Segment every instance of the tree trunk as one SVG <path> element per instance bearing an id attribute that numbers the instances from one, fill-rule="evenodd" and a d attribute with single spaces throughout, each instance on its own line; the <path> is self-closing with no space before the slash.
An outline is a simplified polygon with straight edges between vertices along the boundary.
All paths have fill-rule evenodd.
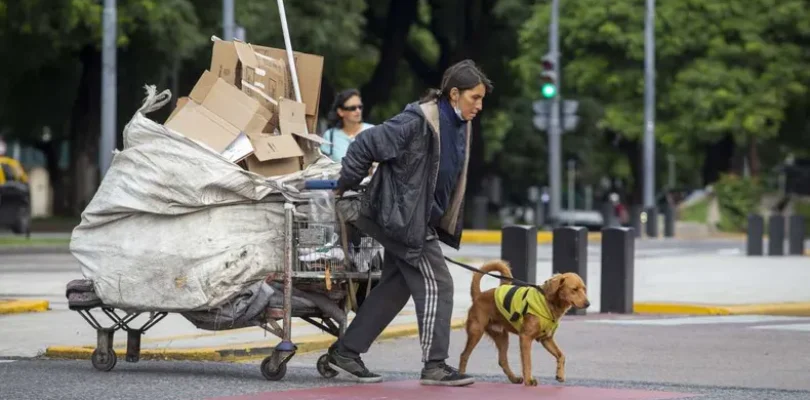
<path id="1" fill-rule="evenodd" d="M 708 144 L 705 149 L 705 157 L 702 172 L 703 186 L 708 185 L 713 183 L 719 179 L 720 173 L 729 172 L 732 167 L 732 161 L 735 146 L 733 136 L 727 135 L 722 139 L 714 143 Z"/>
<path id="2" fill-rule="evenodd" d="M 752 137 L 749 141 L 748 152 L 748 158 L 751 177 L 755 177 L 759 176 L 761 168 L 761 164 L 758 151 L 756 139 Z"/>
<path id="3" fill-rule="evenodd" d="M 418 0 L 397 0 L 390 3 L 382 44 L 380 48 L 380 57 L 371 79 L 361 89 L 364 106 L 364 117 L 368 118 L 375 104 L 388 99 L 395 84 L 398 65 L 403 58 L 411 25 L 416 20 L 418 4 Z"/>
<path id="4" fill-rule="evenodd" d="M 73 107 L 69 134 L 70 140 L 70 160 L 69 167 L 70 179 L 68 183 L 69 191 L 69 210 L 71 215 L 79 215 L 89 202 L 97 186 L 97 168 L 98 140 L 100 132 L 101 84 L 101 53 L 93 46 L 87 46 L 80 51 L 79 58 L 82 64 L 82 72 L 78 89 L 78 95 Z"/>

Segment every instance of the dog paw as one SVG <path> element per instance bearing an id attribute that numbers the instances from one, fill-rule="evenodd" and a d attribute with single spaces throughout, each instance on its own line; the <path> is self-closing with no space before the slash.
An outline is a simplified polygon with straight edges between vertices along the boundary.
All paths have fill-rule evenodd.
<path id="1" fill-rule="evenodd" d="M 533 377 L 523 383 L 526 386 L 536 386 L 538 385 L 538 381 L 534 378 Z"/>
<path id="2" fill-rule="evenodd" d="M 565 377 L 561 375 L 557 375 L 556 378 L 557 381 L 561 383 L 565 382 Z"/>
<path id="3" fill-rule="evenodd" d="M 509 378 L 510 382 L 514 384 L 522 384 L 523 382 L 523 378 L 521 377 L 512 377 L 514 378 Z"/>

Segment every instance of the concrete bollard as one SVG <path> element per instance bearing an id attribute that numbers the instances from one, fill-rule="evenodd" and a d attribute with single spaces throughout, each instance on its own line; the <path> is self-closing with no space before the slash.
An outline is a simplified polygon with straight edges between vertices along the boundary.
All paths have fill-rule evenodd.
<path id="1" fill-rule="evenodd" d="M 762 216 L 755 214 L 750 214 L 748 217 L 747 230 L 747 239 L 746 244 L 748 256 L 763 256 L 763 250 L 764 220 Z"/>
<path id="2" fill-rule="evenodd" d="M 584 227 L 574 226 L 558 227 L 553 231 L 552 252 L 552 273 L 560 273 L 573 272 L 579 274 L 583 281 L 587 284 L 587 236 L 588 230 Z M 585 315 L 587 310 L 575 309 L 572 308 L 568 313 L 570 315 Z"/>
<path id="3" fill-rule="evenodd" d="M 535 226 L 519 225 L 510 225 L 502 228 L 501 253 L 501 258 L 509 264 L 514 278 L 533 284 L 536 284 L 537 244 L 537 229 Z"/>
<path id="4" fill-rule="evenodd" d="M 646 234 L 648 238 L 658 238 L 658 212 L 656 207 L 651 207 L 646 210 L 647 215 L 646 230 Z"/>
<path id="5" fill-rule="evenodd" d="M 783 215 L 774 214 L 769 217 L 768 222 L 768 256 L 780 256 L 784 255 L 784 249 L 785 219 Z"/>
<path id="6" fill-rule="evenodd" d="M 789 255 L 804 255 L 805 229 L 805 223 L 804 216 L 798 215 L 792 215 L 789 219 Z"/>
<path id="7" fill-rule="evenodd" d="M 607 228 L 602 230 L 601 256 L 601 313 L 614 313 L 629 314 L 633 313 L 634 291 L 634 260 L 635 234 L 632 228 L 618 227 L 614 228 Z"/>

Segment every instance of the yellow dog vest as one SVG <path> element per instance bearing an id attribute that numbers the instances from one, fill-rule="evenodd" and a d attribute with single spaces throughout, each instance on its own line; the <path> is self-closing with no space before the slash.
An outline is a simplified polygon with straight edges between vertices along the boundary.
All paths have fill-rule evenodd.
<path id="1" fill-rule="evenodd" d="M 553 335 L 558 326 L 558 321 L 555 321 L 547 305 L 545 297 L 542 293 L 535 288 L 523 286 L 505 285 L 500 285 L 495 291 L 495 300 L 496 306 L 501 313 L 511 324 L 518 332 L 521 332 L 525 314 L 531 314 L 537 316 L 540 322 L 540 327 L 545 336 Z"/>

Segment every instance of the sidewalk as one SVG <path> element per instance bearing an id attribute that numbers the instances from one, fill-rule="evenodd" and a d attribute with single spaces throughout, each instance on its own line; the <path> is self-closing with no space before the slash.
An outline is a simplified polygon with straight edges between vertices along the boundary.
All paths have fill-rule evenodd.
<path id="1" fill-rule="evenodd" d="M 757 314 L 810 315 L 810 259 L 803 257 L 756 258 L 739 255 L 686 255 L 635 260 L 635 307 L 637 313 L 706 314 Z M 208 360 L 231 360 L 249 358 L 265 354 L 279 340 L 259 328 L 212 332 L 198 330 L 180 315 L 170 314 L 142 338 L 142 358 L 162 358 Z M 54 310 L 44 313 L 3 316 L 0 325 L 0 357 L 30 357 L 42 354 L 48 348 L 47 355 L 53 357 L 88 358 L 96 341 L 96 333 L 77 313 L 67 310 L 65 306 L 51 303 Z M 335 339 L 301 320 L 293 320 L 293 341 L 299 345 L 299 351 L 322 351 Z M 472 273 L 455 266 L 449 266 L 455 282 L 453 324 L 460 328 L 470 303 L 469 290 Z M 383 337 L 387 338 L 417 335 L 416 318 L 411 300 L 401 315 L 397 317 Z M 597 314 L 600 308 L 600 259 L 588 261 L 587 285 L 591 305 L 587 314 Z M 542 261 L 537 264 L 537 283 L 541 282 L 551 275 L 551 262 Z M 497 279 L 485 277 L 482 281 L 482 290 L 498 285 Z M 125 346 L 126 333 L 116 332 L 116 348 Z M 480 266 L 485 260 L 472 260 L 471 265 Z M 100 314 L 99 321 L 108 325 L 108 318 Z M 142 315 L 137 321 L 146 320 Z"/>

